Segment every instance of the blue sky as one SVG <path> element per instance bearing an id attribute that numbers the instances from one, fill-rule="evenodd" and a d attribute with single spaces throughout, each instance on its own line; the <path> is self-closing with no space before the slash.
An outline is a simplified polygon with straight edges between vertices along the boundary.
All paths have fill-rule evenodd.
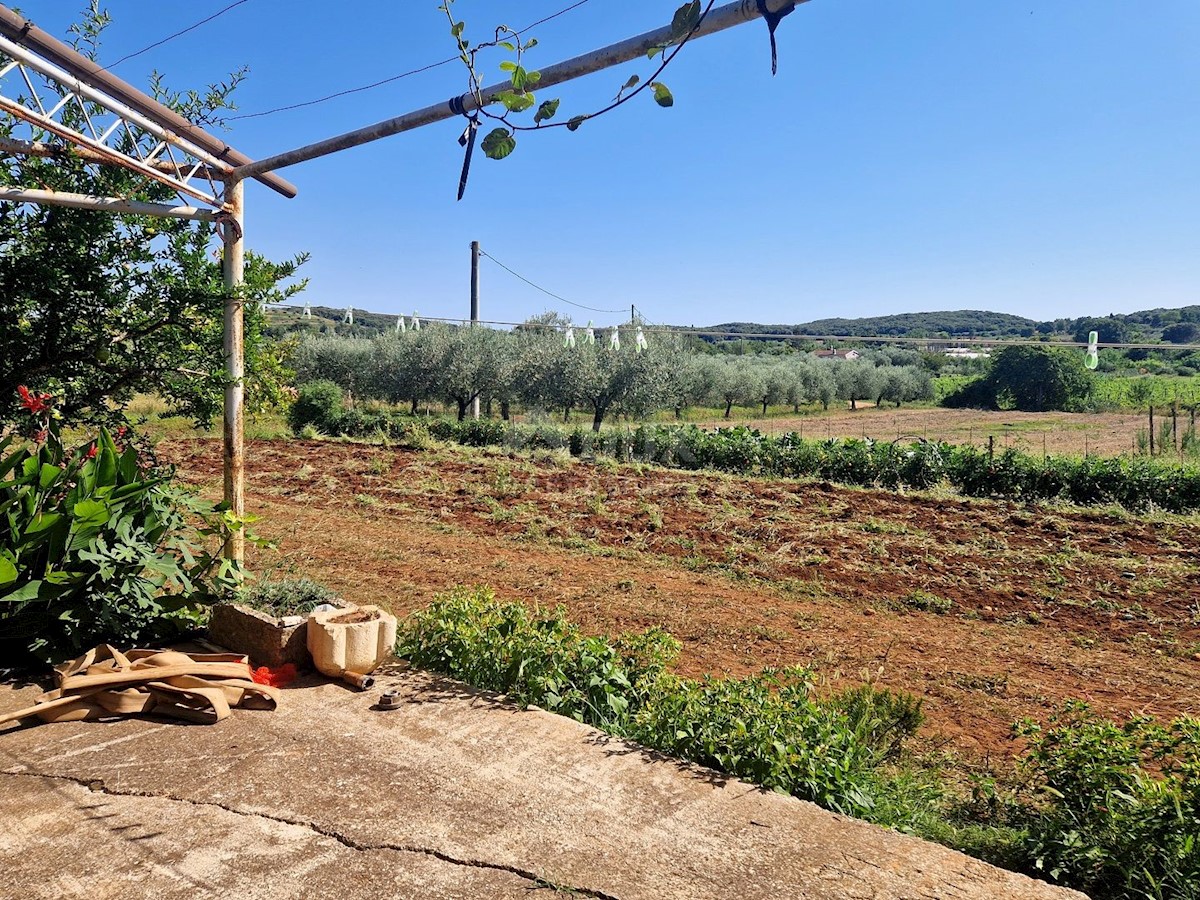
<path id="1" fill-rule="evenodd" d="M 310 250 L 308 298 L 314 303 L 447 317 L 467 314 L 469 241 L 534 281 L 580 304 L 613 309 L 635 305 L 654 321 L 702 325 L 730 321 L 787 322 L 953 308 L 992 309 L 1041 319 L 1200 303 L 1200 4 L 1193 0 L 1032 0 L 988 3 L 971 0 L 811 0 L 779 27 L 780 75 L 772 79 L 765 24 L 751 23 L 688 45 L 664 76 L 677 101 L 665 111 L 644 96 L 579 130 L 522 135 L 515 155 L 500 163 L 476 156 L 466 200 L 456 203 L 461 123 L 447 122 L 282 171 L 301 191 L 291 202 L 254 183 L 248 188 L 247 235 L 251 247 L 274 257 Z M 142 89 L 154 67 L 175 87 L 197 87 L 245 63 L 252 71 L 236 98 L 245 114 L 373 81 L 451 56 L 454 49 L 436 0 L 353 0 L 340 4 L 249 0 L 216 21 L 114 69 Z M 265 156 L 434 103 L 466 89 L 463 70 L 447 66 L 388 86 L 308 109 L 234 122 L 227 140 L 252 157 Z M 676 0 L 592 0 L 537 30 L 529 65 L 546 65 L 667 22 Z M 113 61 L 222 8 L 229 0 L 156 3 L 108 0 L 114 18 L 100 60 Z M 484 260 L 483 317 L 516 321 L 550 308 L 605 325 L 621 318 L 559 305 Z M 519 27 L 569 5 L 569 0 L 458 0 L 455 8 L 476 40 L 501 21 Z M 561 117 L 603 106 L 631 72 L 650 72 L 635 62 L 544 93 L 562 98 Z M 21 11 L 60 37 L 83 0 L 26 0 Z"/>

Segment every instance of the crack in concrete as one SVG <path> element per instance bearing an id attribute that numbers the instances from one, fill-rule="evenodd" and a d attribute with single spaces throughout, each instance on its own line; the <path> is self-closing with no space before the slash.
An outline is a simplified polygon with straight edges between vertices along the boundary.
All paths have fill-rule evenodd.
<path id="1" fill-rule="evenodd" d="M 362 843 L 312 821 L 238 809 L 217 802 L 132 790 L 121 790 L 108 787 L 102 779 L 33 771 L 0 770 L 0 775 L 66 781 L 109 796 L 167 800 L 202 807 L 217 808 L 235 815 L 251 818 L 257 818 L 302 828 L 335 841 L 343 846 L 356 852 L 391 851 L 424 855 L 452 865 L 498 871 L 514 875 L 532 883 L 535 889 L 544 888 L 599 900 L 621 900 L 615 896 L 598 890 L 563 884 L 532 871 L 505 864 L 454 857 L 438 849 L 402 844 L 370 844 Z"/>

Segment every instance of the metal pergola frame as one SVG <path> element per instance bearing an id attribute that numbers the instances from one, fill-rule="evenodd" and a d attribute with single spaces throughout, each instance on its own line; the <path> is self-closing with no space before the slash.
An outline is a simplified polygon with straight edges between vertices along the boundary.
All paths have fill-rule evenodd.
<path id="1" fill-rule="evenodd" d="M 28 125 L 32 140 L 0 137 L 0 155 L 57 156 L 69 154 L 91 164 L 121 166 L 175 190 L 182 204 L 154 203 L 119 197 L 98 197 L 34 188 L 0 188 L 0 201 L 53 205 L 110 212 L 186 219 L 217 224 L 223 244 L 222 271 L 227 292 L 224 310 L 224 346 L 227 380 L 224 399 L 224 498 L 237 518 L 245 515 L 243 303 L 240 290 L 245 277 L 244 180 L 253 178 L 285 197 L 294 198 L 298 189 L 276 174 L 276 170 L 479 110 L 480 105 L 472 93 L 254 162 L 7 8 L 0 8 L 0 114 Z M 675 37 L 669 25 L 539 70 L 539 88 L 547 88 L 645 56 L 648 50 L 668 44 Z M 809 0 L 740 0 L 711 9 L 688 39 L 693 40 L 768 16 L 777 17 Z M 224 547 L 227 556 L 240 562 L 244 556 L 244 535 L 239 529 Z M 480 93 L 485 105 L 511 85 L 507 82 L 485 87 Z M 86 128 L 81 129 L 62 121 L 64 109 L 80 110 Z M 6 90 L 6 79 L 21 77 L 17 96 Z M 31 72 L 48 84 L 39 92 Z M 105 111 L 103 116 L 90 114 L 88 105 Z"/>

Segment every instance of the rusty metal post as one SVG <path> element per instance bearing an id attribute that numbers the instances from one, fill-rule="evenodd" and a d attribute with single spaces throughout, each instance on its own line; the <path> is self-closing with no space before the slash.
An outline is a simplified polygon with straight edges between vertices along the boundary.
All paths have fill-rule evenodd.
<path id="1" fill-rule="evenodd" d="M 241 518 L 245 513 L 244 470 L 244 332 L 242 287 L 244 279 L 244 182 L 231 177 L 226 183 L 225 198 L 230 212 L 223 220 L 223 277 L 225 290 L 224 323 L 224 348 L 227 380 L 224 399 L 224 498 L 234 516 Z M 239 562 L 244 560 L 245 533 L 240 528 L 230 536 L 225 547 L 226 558 Z"/>

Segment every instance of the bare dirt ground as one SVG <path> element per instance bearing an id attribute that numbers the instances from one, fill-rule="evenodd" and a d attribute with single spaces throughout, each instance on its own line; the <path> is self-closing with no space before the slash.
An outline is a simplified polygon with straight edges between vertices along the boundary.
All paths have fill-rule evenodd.
<path id="1" fill-rule="evenodd" d="M 304 575 L 323 581 L 353 600 L 376 602 L 405 614 L 455 585 L 488 584 L 504 597 L 566 607 L 571 618 L 597 634 L 661 625 L 683 641 L 682 674 L 745 674 L 766 665 L 815 665 L 830 690 L 869 680 L 925 698 L 928 740 L 974 756 L 1011 754 L 1010 723 L 1023 716 L 1041 718 L 1069 698 L 1084 698 L 1109 716 L 1143 712 L 1163 717 L 1200 712 L 1200 518 L 1146 517 L 848 489 L 818 483 L 754 479 L 577 461 L 558 455 L 515 456 L 452 447 L 416 452 L 353 443 L 266 441 L 249 445 L 249 507 L 264 518 L 257 529 L 281 548 L 254 554 L 251 567 L 272 577 Z M 216 493 L 220 485 L 221 445 L 214 440 L 171 440 L 160 445 L 160 455 L 178 463 L 182 475 Z"/>
<path id="2" fill-rule="evenodd" d="M 1090 453 L 1112 456 L 1136 452 L 1138 431 L 1147 427 L 1146 415 L 1127 413 L 1083 414 L 1056 412 L 1040 413 L 916 407 L 867 407 L 856 411 L 838 410 L 823 414 L 726 420 L 720 418 L 696 422 L 702 427 L 711 428 L 740 424 L 750 425 L 770 434 L 797 431 L 811 438 L 851 438 L 870 437 L 877 440 L 914 439 L 921 438 L 986 447 L 990 436 L 998 449 L 1010 446 L 1035 454 L 1048 453 L 1080 456 Z M 1180 430 L 1187 426 L 1183 416 L 1178 422 Z"/>

